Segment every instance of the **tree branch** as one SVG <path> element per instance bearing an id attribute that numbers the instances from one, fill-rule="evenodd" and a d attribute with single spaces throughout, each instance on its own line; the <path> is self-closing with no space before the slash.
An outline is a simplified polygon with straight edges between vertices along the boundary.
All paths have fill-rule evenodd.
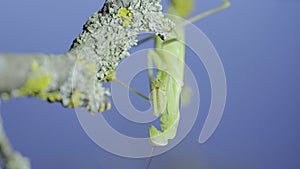
<path id="1" fill-rule="evenodd" d="M 30 169 L 30 163 L 28 158 L 24 157 L 18 152 L 14 151 L 11 146 L 6 135 L 3 127 L 1 115 L 0 117 L 0 154 L 7 169 Z"/>
<path id="2" fill-rule="evenodd" d="M 61 102 L 64 107 L 83 107 L 88 109 L 90 113 L 100 112 L 110 108 L 110 104 L 107 96 L 110 94 L 108 90 L 104 88 L 100 82 L 103 81 L 113 73 L 121 59 L 129 56 L 128 50 L 133 46 L 137 44 L 137 37 L 139 33 L 149 31 L 153 32 L 163 38 L 171 31 L 173 24 L 170 20 L 164 17 L 161 11 L 162 7 L 159 0 L 107 0 L 103 8 L 92 15 L 83 27 L 83 31 L 74 41 L 70 49 L 67 53 L 60 55 L 26 54 L 27 55 L 5 54 L 0 54 L 0 94 L 2 99 L 8 99 L 12 97 L 34 96 L 52 102 Z M 0 124 L 0 153 L 7 169 L 30 169 L 29 159 L 23 157 L 12 149 L 4 132 L 1 121 Z"/>
<path id="3" fill-rule="evenodd" d="M 41 54 L 27 55 L 20 56 L 0 54 L 0 93 L 3 99 L 8 99 L 11 97 L 34 96 L 52 102 L 61 102 L 64 107 L 85 107 L 92 113 L 104 111 L 110 107 L 109 101 L 106 97 L 110 94 L 108 89 L 103 88 L 99 81 L 103 81 L 114 72 L 118 64 L 121 60 L 129 55 L 128 50 L 133 46 L 137 44 L 137 37 L 139 33 L 149 31 L 164 37 L 171 31 L 173 24 L 170 20 L 164 17 L 161 11 L 162 7 L 159 0 L 133 0 L 129 1 L 113 0 L 107 0 L 102 9 L 96 12 L 91 16 L 83 27 L 83 31 L 74 41 L 69 51 L 62 55 L 58 55 L 46 56 Z"/>

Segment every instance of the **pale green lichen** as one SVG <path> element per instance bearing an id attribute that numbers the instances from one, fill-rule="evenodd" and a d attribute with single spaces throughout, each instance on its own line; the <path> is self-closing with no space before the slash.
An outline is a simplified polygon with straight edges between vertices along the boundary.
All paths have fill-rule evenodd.
<path id="1" fill-rule="evenodd" d="M 150 31 L 161 37 L 165 37 L 171 30 L 174 25 L 170 20 L 164 17 L 161 11 L 162 7 L 159 0 L 132 0 L 128 1 L 110 0 L 106 0 L 104 7 L 99 11 L 93 14 L 84 25 L 82 34 L 75 39 L 69 51 L 64 55 L 44 57 L 33 57 L 29 67 L 28 75 L 24 82 L 20 82 L 21 87 L 14 88 L 6 94 L 2 94 L 3 98 L 12 97 L 18 97 L 27 95 L 36 97 L 47 100 L 51 102 L 61 102 L 64 107 L 85 107 L 92 113 L 105 110 L 110 108 L 110 103 L 107 98 L 110 94 L 109 90 L 102 86 L 101 81 L 110 81 L 116 68 L 121 60 L 130 55 L 128 50 L 137 44 L 137 36 L 141 33 Z M 65 65 L 61 62 L 70 64 Z M 59 70 L 55 70 L 56 66 Z"/>
<path id="2" fill-rule="evenodd" d="M 89 63 L 85 60 L 80 59 L 79 54 L 77 57 L 77 61 L 79 62 L 86 67 L 87 70 L 92 73 L 95 73 L 96 69 L 95 65 L 96 67 L 96 63 Z"/>
<path id="3" fill-rule="evenodd" d="M 103 87 L 101 83 L 97 80 L 96 73 L 95 63 L 85 60 L 81 59 L 80 55 L 77 55 L 76 63 L 74 69 L 70 73 L 68 78 L 60 88 L 61 101 L 64 107 L 83 107 L 87 108 L 90 113 L 95 114 L 93 113 L 101 112 L 110 108 L 108 99 L 105 97 L 110 95 L 109 91 Z"/>
<path id="4" fill-rule="evenodd" d="M 84 25 L 82 34 L 75 39 L 67 55 L 73 56 L 77 56 L 77 61 L 82 63 L 76 65 L 76 69 L 80 71 L 87 68 L 84 65 L 95 63 L 95 67 L 93 67 L 96 73 L 94 78 L 94 72 L 86 72 L 86 74 L 82 74 L 76 75 L 76 79 L 68 79 L 61 89 L 61 90 L 65 91 L 62 95 L 62 101 L 63 105 L 68 106 L 70 102 L 70 98 L 74 93 L 72 89 L 75 89 L 81 91 L 79 102 L 79 106 L 86 104 L 85 100 L 89 100 L 89 102 L 86 106 L 91 112 L 102 111 L 110 107 L 110 103 L 105 99 L 104 95 L 109 95 L 108 90 L 104 89 L 97 80 L 104 81 L 110 81 L 114 73 L 116 68 L 121 60 L 130 55 L 128 50 L 137 44 L 137 35 L 143 32 L 151 31 L 164 38 L 171 30 L 174 25 L 170 20 L 164 17 L 161 11 L 162 7 L 160 4 L 160 0 L 133 0 L 129 1 L 107 0 L 104 6 L 100 11 L 93 14 Z M 82 91 L 87 88 L 94 89 L 94 93 Z M 85 79 L 88 78 L 89 82 L 82 83 L 81 79 Z M 72 82 L 74 86 L 70 87 L 69 83 Z"/>
<path id="5" fill-rule="evenodd" d="M 87 108 L 90 113 L 94 113 L 106 110 L 110 108 L 110 103 L 107 97 L 110 94 L 108 90 L 103 87 L 96 77 L 96 63 L 81 59 L 77 56 L 78 60 L 67 55 L 65 57 L 70 59 L 60 61 L 66 61 L 75 66 L 70 66 L 62 67 L 62 70 L 66 71 L 66 78 L 62 79 L 60 78 L 60 74 L 65 72 L 53 69 L 53 67 L 59 65 L 59 60 L 54 59 L 58 56 L 40 57 L 35 57 L 30 59 L 32 60 L 26 63 L 29 64 L 28 77 L 20 87 L 11 91 L 1 94 L 2 99 L 6 99 L 13 97 L 33 96 L 51 102 L 61 102 L 64 107 L 69 107 L 73 108 L 78 107 L 82 107 Z"/>
<path id="6" fill-rule="evenodd" d="M 91 16 L 84 26 L 82 34 L 77 37 L 74 41 L 69 52 L 72 56 L 80 55 L 82 60 L 86 60 L 91 63 L 96 63 L 97 78 L 102 81 L 107 76 L 114 72 L 120 61 L 124 58 L 130 55 L 128 51 L 131 47 L 137 45 L 137 36 L 142 32 L 150 31 L 162 37 L 164 37 L 170 32 L 174 25 L 170 20 L 164 17 L 161 11 L 162 7 L 159 0 L 134 0 L 121 2 L 116 0 L 107 0 L 102 10 L 95 13 Z"/>

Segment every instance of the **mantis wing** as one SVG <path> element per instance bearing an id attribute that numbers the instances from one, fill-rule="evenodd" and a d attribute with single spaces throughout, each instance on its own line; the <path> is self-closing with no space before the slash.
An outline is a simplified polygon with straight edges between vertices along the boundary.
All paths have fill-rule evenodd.
<path id="1" fill-rule="evenodd" d="M 185 45 L 178 40 L 183 39 L 184 35 L 184 30 L 182 27 L 175 29 L 170 37 L 166 41 L 162 41 L 159 37 L 156 38 L 156 47 L 155 51 L 150 51 L 148 55 L 152 60 L 154 62 L 157 69 L 156 77 L 154 79 L 150 78 L 151 102 L 152 100 L 153 114 L 156 116 L 160 116 L 160 122 L 161 130 L 157 129 L 155 126 L 151 126 L 149 130 L 150 136 L 150 141 L 153 145 L 158 146 L 164 146 L 168 144 L 168 140 L 175 137 L 178 125 L 180 114 L 179 110 L 181 89 L 183 85 L 184 62 L 185 50 Z M 172 21 L 176 22 L 175 17 Z"/>
<path id="2" fill-rule="evenodd" d="M 160 116 L 160 123 L 162 131 L 159 130 L 153 126 L 151 126 L 149 131 L 150 133 L 150 142 L 154 145 L 159 146 L 163 146 L 168 144 L 168 139 L 172 139 L 175 137 L 180 115 L 179 110 L 179 101 L 182 83 L 178 83 L 178 74 L 175 73 L 176 77 L 173 78 L 171 73 L 170 66 L 165 66 L 168 64 L 176 66 L 178 65 L 175 61 L 166 62 L 166 60 L 171 60 L 165 58 L 167 57 L 164 52 L 160 52 L 160 55 L 159 55 L 153 51 L 147 55 L 152 58 L 157 68 L 157 73 L 156 78 L 151 81 L 151 97 L 153 109 L 153 114 L 156 116 Z M 178 72 L 178 70 L 172 72 Z"/>
<path id="3" fill-rule="evenodd" d="M 149 130 L 151 143 L 157 146 L 163 146 L 168 144 L 168 140 L 175 137 L 180 116 L 179 107 L 180 96 L 183 84 L 184 63 L 185 51 L 184 37 L 185 35 L 184 25 L 175 27 L 172 33 L 166 41 L 162 41 L 160 38 L 156 37 L 155 51 L 150 51 L 148 55 L 154 62 L 157 68 L 157 74 L 155 79 L 150 78 L 151 94 L 151 99 L 155 116 L 161 116 L 160 119 L 161 131 L 152 125 Z M 168 9 L 169 17 L 176 25 L 182 23 L 181 19 L 174 16 L 185 17 L 191 12 L 194 0 L 171 0 L 170 8 Z M 189 20 L 191 22 L 198 20 L 231 6 L 228 0 L 223 0 L 224 4 L 218 7 L 203 13 L 194 17 Z"/>

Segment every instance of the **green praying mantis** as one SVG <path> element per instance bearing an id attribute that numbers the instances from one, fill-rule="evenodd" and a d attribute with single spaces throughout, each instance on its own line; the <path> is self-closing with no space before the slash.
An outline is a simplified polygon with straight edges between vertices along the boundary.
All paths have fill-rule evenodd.
<path id="1" fill-rule="evenodd" d="M 149 76 L 152 107 L 154 116 L 160 116 L 161 131 L 154 126 L 151 126 L 149 130 L 150 136 L 150 143 L 155 146 L 164 146 L 168 144 L 168 140 L 175 137 L 180 116 L 179 108 L 180 106 L 180 98 L 182 90 L 184 74 L 184 68 L 185 50 L 184 37 L 185 35 L 184 24 L 180 18 L 185 17 L 191 12 L 193 4 L 193 0 L 188 0 L 184 1 L 180 0 L 171 0 L 170 6 L 167 12 L 169 14 L 169 18 L 177 25 L 173 30 L 166 40 L 162 40 L 159 36 L 155 37 L 155 50 L 149 51 L 148 56 L 148 62 L 153 61 L 157 69 L 156 75 L 155 79 L 151 70 L 149 70 Z M 224 0 L 224 3 L 220 6 L 196 16 L 188 20 L 189 22 L 193 22 L 231 6 L 228 0 Z"/>
<path id="2" fill-rule="evenodd" d="M 149 129 L 149 139 L 152 146 L 165 146 L 168 144 L 168 140 L 173 139 L 176 135 L 180 114 L 179 110 L 184 77 L 185 49 L 185 25 L 190 22 L 194 22 L 226 8 L 230 6 L 229 0 L 224 0 L 222 5 L 191 18 L 186 21 L 182 19 L 191 13 L 194 0 L 171 0 L 167 13 L 168 16 L 176 25 L 170 34 L 167 39 L 162 39 L 159 35 L 155 36 L 155 49 L 148 52 L 147 56 L 147 60 L 149 68 L 152 67 L 152 61 L 156 68 L 156 73 L 155 77 L 152 69 L 148 69 L 148 74 L 150 86 L 150 99 L 134 89 L 115 78 L 115 75 L 108 77 L 109 81 L 117 82 L 126 87 L 133 92 L 146 99 L 152 102 L 153 116 L 160 117 L 160 124 L 161 130 L 152 125 Z M 147 40 L 152 38 L 146 38 Z"/>

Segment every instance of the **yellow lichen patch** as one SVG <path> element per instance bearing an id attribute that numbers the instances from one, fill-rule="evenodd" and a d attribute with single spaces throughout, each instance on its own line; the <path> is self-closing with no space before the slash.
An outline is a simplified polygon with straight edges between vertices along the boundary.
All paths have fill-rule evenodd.
<path id="1" fill-rule="evenodd" d="M 112 107 L 111 106 L 109 99 L 105 99 L 104 101 L 104 105 L 100 106 L 99 108 L 99 112 L 104 112 L 104 110 L 108 110 Z"/>
<path id="2" fill-rule="evenodd" d="M 50 84 L 52 79 L 51 76 L 46 74 L 41 71 L 38 62 L 35 60 L 34 59 L 31 63 L 31 69 L 33 73 L 33 75 L 27 79 L 26 83 L 19 89 L 19 95 L 22 96 L 28 95 L 35 96 L 39 97 L 41 93 L 45 93 L 48 88 Z"/>
<path id="3" fill-rule="evenodd" d="M 129 16 L 130 15 L 131 15 L 130 9 L 129 11 L 127 8 L 121 8 L 119 11 L 118 17 L 123 18 L 125 18 Z"/>
<path id="4" fill-rule="evenodd" d="M 78 107 L 80 102 L 80 98 L 81 92 L 77 90 L 73 93 L 72 98 L 68 106 L 69 107 Z"/>
<path id="5" fill-rule="evenodd" d="M 121 8 L 119 11 L 118 15 L 117 16 L 124 19 L 123 23 L 122 24 L 124 27 L 129 26 L 131 24 L 132 20 L 132 15 L 131 11 L 126 8 Z"/>
<path id="6" fill-rule="evenodd" d="M 99 112 L 103 112 L 105 109 L 105 107 L 100 107 L 99 110 Z"/>
<path id="7" fill-rule="evenodd" d="M 47 75 L 43 75 L 45 76 L 31 77 L 29 77 L 26 82 L 24 86 L 19 89 L 19 94 L 20 96 L 31 95 L 39 95 L 37 94 L 41 93 L 45 92 L 47 88 L 48 88 L 50 83 L 52 79 L 51 76 Z"/>
<path id="8" fill-rule="evenodd" d="M 25 84 L 18 90 L 19 94 L 19 96 L 26 96 L 24 95 L 34 96 L 44 100 L 47 100 L 51 102 L 58 101 L 62 100 L 61 99 L 59 92 L 49 92 L 47 91 L 51 83 L 52 79 L 51 75 L 49 75 L 43 72 L 40 68 L 39 63 L 35 60 L 34 59 L 31 63 L 31 69 L 33 73 L 27 80 Z"/>
<path id="9" fill-rule="evenodd" d="M 104 104 L 104 105 L 99 108 L 99 112 L 103 112 L 103 111 L 111 109 L 111 104 L 109 100 L 107 99 L 105 99 Z"/>
<path id="10" fill-rule="evenodd" d="M 36 96 L 44 100 L 47 100 L 52 103 L 53 102 L 57 101 L 61 101 L 61 98 L 59 92 L 51 92 L 47 93 L 40 93 Z"/>

